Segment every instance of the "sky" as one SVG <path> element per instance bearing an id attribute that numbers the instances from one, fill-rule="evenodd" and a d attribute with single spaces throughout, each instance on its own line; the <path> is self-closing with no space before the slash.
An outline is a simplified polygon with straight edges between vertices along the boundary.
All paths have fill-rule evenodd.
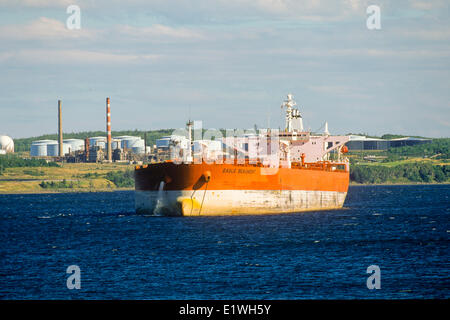
<path id="1" fill-rule="evenodd" d="M 97 0 L 0 0 L 0 133 L 20 138 L 57 132 L 57 100 L 62 99 L 64 132 L 105 130 L 105 98 L 111 97 L 112 130 L 182 128 L 189 118 L 203 121 L 203 128 L 223 128 L 284 127 L 281 105 L 287 94 L 292 93 L 301 111 L 306 129 L 321 130 L 326 120 L 332 134 L 362 133 L 376 135 L 390 133 L 431 137 L 450 137 L 450 2 L 443 0 L 420 1 L 384 0 L 297 1 L 293 0 Z M 366 12 L 368 5 L 377 5 L 380 9 L 381 29 L 369 30 L 365 24 L 370 15 Z M 80 29 L 68 29 L 66 22 L 71 15 L 65 12 L 70 4 L 80 7 Z"/>

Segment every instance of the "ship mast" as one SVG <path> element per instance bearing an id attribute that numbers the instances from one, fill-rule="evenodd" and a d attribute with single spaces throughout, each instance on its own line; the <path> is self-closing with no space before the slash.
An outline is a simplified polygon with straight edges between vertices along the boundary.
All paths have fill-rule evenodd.
<path id="1" fill-rule="evenodd" d="M 189 120 L 186 124 L 186 125 L 188 129 L 188 144 L 187 153 L 186 158 L 187 156 L 187 162 L 191 162 L 192 160 L 192 129 L 193 123 L 189 118 Z"/>
<path id="2" fill-rule="evenodd" d="M 293 95 L 288 93 L 287 97 L 287 101 L 286 99 L 281 106 L 281 108 L 285 107 L 286 109 L 286 124 L 285 131 L 288 132 L 299 131 L 303 131 L 303 127 L 302 118 L 300 112 L 297 108 L 293 108 L 298 105 L 296 103 L 293 99 Z M 298 120 L 294 129 L 293 122 L 294 119 Z"/>

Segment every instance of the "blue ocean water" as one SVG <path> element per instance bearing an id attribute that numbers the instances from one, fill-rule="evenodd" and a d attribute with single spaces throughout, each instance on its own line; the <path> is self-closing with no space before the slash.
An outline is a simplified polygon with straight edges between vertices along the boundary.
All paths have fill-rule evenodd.
<path id="1" fill-rule="evenodd" d="M 356 299 L 450 298 L 450 286 L 449 238 L 450 232 L 450 185 L 422 185 L 418 186 L 350 186 L 344 210 L 277 215 L 174 218 L 142 216 L 134 214 L 134 192 L 46 194 L 38 195 L 0 195 L 0 298 L 5 299 Z M 81 289 L 69 290 L 66 286 L 67 275 L 66 270 L 69 265 L 78 265 L 81 271 Z M 366 285 L 368 265 L 379 265 L 381 272 L 381 289 L 369 290 Z"/>

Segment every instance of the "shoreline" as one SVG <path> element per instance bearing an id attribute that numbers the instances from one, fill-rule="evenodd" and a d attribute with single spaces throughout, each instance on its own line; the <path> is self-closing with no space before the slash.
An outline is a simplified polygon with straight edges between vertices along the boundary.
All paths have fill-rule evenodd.
<path id="1" fill-rule="evenodd" d="M 413 185 L 411 186 L 420 185 L 450 185 L 450 182 L 402 182 L 394 183 L 390 182 L 382 183 L 366 183 L 368 184 L 362 183 L 352 182 L 348 185 L 351 186 L 400 186 Z"/>
<path id="2" fill-rule="evenodd" d="M 49 190 L 35 191 L 37 190 L 31 191 L 27 191 L 13 190 L 6 192 L 0 192 L 0 195 L 23 194 L 50 194 L 73 193 L 97 193 L 104 192 L 127 191 L 134 191 L 134 188 L 115 188 L 113 189 L 109 188 L 101 188 L 97 189 L 65 189 Z M 419 183 L 421 182 L 415 183 L 387 183 L 367 184 L 355 183 L 353 182 L 348 185 L 351 186 L 359 186 L 363 187 L 378 186 L 407 186 L 430 185 L 450 185 L 450 182 L 436 183 Z"/>
<path id="3" fill-rule="evenodd" d="M 136 189 L 132 188 L 116 188 L 112 189 L 63 189 L 49 190 L 35 191 L 37 190 L 31 191 L 25 191 L 15 190 L 4 192 L 0 192 L 0 195 L 22 194 L 52 194 L 73 193 L 98 193 L 105 192 L 126 191 L 133 191 Z"/>

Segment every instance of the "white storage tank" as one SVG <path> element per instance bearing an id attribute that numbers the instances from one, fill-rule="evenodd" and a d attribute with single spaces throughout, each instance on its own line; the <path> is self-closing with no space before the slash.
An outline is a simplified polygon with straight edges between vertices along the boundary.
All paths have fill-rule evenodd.
<path id="1" fill-rule="evenodd" d="M 30 156 L 39 156 L 37 157 L 47 156 L 47 145 L 46 143 L 43 143 L 39 144 L 32 144 L 31 147 L 30 152 Z"/>
<path id="2" fill-rule="evenodd" d="M 34 156 L 41 157 L 47 156 L 47 145 L 57 143 L 57 141 L 55 140 L 40 140 L 32 142 L 30 150 L 30 156 Z"/>
<path id="3" fill-rule="evenodd" d="M 117 149 L 121 149 L 121 140 L 117 138 L 113 138 L 112 141 L 112 148 L 113 150 Z"/>
<path id="4" fill-rule="evenodd" d="M 91 137 L 90 139 L 89 137 L 90 146 L 93 147 L 98 146 L 104 149 L 105 149 L 107 141 L 106 137 Z"/>
<path id="5" fill-rule="evenodd" d="M 37 140 L 32 142 L 32 144 L 38 144 L 47 143 L 45 144 L 57 142 L 56 140 L 43 139 L 45 140 Z"/>
<path id="6" fill-rule="evenodd" d="M 113 137 L 113 143 L 112 145 L 113 149 L 123 149 L 123 144 L 122 140 L 130 138 L 132 138 L 131 136 L 123 135 L 125 136 L 121 136 Z M 115 140 L 117 143 L 116 145 L 114 142 Z"/>
<path id="7" fill-rule="evenodd" d="M 131 149 L 133 146 L 135 142 L 135 141 L 142 140 L 140 137 L 135 137 L 129 136 L 131 137 L 125 137 L 121 139 L 122 144 L 122 148 L 125 149 Z"/>
<path id="8" fill-rule="evenodd" d="M 145 146 L 145 142 L 144 140 L 139 138 L 140 139 L 132 140 L 128 140 L 127 146 L 128 148 L 141 147 L 143 148 Z"/>
<path id="9" fill-rule="evenodd" d="M 145 153 L 145 149 L 142 145 L 142 147 L 132 147 L 131 150 L 133 154 L 143 154 Z"/>
<path id="10" fill-rule="evenodd" d="M 69 152 L 73 152 L 77 151 L 84 150 L 84 140 L 78 139 L 66 139 L 64 140 L 63 141 L 63 147 L 64 149 L 64 144 L 67 144 L 69 148 Z"/>
<path id="11" fill-rule="evenodd" d="M 1 154 L 12 153 L 14 152 L 14 144 L 13 139 L 8 136 L 4 135 L 0 135 L 0 152 Z"/>
<path id="12" fill-rule="evenodd" d="M 47 144 L 47 156 L 50 156 L 55 157 L 59 156 L 59 143 L 57 142 L 53 143 L 51 143 Z M 69 153 L 70 151 L 70 145 L 63 142 L 63 156 Z"/>
<path id="13" fill-rule="evenodd" d="M 51 143 L 47 144 L 47 156 L 59 156 L 59 143 L 57 142 L 53 143 Z M 63 146 L 64 148 L 64 143 Z"/>
<path id="14" fill-rule="evenodd" d="M 145 153 L 145 142 L 142 138 L 138 137 L 128 137 L 123 140 L 122 141 L 122 146 L 127 149 L 136 154 L 141 154 Z"/>
<path id="15" fill-rule="evenodd" d="M 140 137 L 123 137 L 121 140 L 122 144 L 122 148 L 125 149 L 131 149 L 132 147 L 133 142 L 140 139 Z"/>

